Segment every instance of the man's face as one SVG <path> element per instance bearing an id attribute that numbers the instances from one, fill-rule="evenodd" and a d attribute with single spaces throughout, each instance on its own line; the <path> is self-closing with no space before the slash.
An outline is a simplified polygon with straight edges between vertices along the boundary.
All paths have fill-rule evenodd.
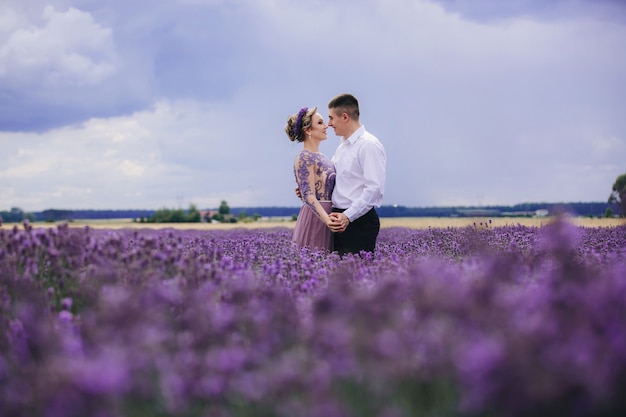
<path id="1" fill-rule="evenodd" d="M 329 111 L 329 116 L 328 126 L 333 128 L 337 136 L 343 136 L 344 127 L 345 123 L 343 121 L 342 115 L 338 114 L 337 110 L 332 107 Z"/>

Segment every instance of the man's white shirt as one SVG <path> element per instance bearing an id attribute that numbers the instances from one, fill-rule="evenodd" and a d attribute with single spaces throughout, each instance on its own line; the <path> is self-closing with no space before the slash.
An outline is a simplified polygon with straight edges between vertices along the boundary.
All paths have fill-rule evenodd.
<path id="1" fill-rule="evenodd" d="M 351 222 L 360 217 L 374 207 L 380 207 L 383 199 L 386 171 L 386 155 L 383 145 L 375 136 L 366 131 L 365 127 L 361 126 L 348 139 L 342 138 L 332 158 L 336 171 L 336 182 L 332 197 L 333 207 L 345 209 L 344 213 Z"/>

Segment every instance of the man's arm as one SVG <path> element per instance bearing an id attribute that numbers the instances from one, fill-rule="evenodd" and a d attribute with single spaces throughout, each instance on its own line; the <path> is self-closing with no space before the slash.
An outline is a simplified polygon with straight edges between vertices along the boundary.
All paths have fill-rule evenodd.
<path id="1" fill-rule="evenodd" d="M 363 168 L 363 187 L 360 196 L 352 202 L 351 206 L 344 211 L 344 213 L 350 221 L 354 221 L 368 212 L 371 208 L 379 206 L 379 203 L 384 193 L 384 188 L 386 173 L 386 157 L 383 146 L 378 142 L 368 142 L 364 144 L 359 156 L 361 158 L 360 164 Z"/>

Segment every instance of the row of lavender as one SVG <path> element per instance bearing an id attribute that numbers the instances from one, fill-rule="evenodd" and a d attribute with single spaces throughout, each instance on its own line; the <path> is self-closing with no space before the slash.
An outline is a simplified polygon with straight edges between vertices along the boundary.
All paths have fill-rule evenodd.
<path id="1" fill-rule="evenodd" d="M 516 227 L 414 230 L 383 228 L 375 254 L 357 257 L 295 250 L 290 246 L 291 229 L 220 231 L 127 230 L 119 231 L 68 228 L 34 229 L 30 226 L 0 229 L 0 415 L 23 416 L 425 416 L 625 415 L 626 401 L 621 394 L 626 390 L 626 228 L 576 228 L 562 221 L 540 228 Z"/>

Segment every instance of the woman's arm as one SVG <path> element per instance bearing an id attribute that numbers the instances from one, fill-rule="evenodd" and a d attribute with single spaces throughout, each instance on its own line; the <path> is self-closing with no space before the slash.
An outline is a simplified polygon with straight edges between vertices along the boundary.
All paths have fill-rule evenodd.
<path id="1" fill-rule="evenodd" d="M 306 152 L 302 152 L 296 159 L 294 166 L 294 170 L 297 184 L 305 204 L 307 204 L 322 221 L 325 225 L 329 225 L 331 221 L 329 216 L 317 199 L 315 189 L 316 178 L 315 173 L 316 162 L 312 156 L 312 155 Z"/>

